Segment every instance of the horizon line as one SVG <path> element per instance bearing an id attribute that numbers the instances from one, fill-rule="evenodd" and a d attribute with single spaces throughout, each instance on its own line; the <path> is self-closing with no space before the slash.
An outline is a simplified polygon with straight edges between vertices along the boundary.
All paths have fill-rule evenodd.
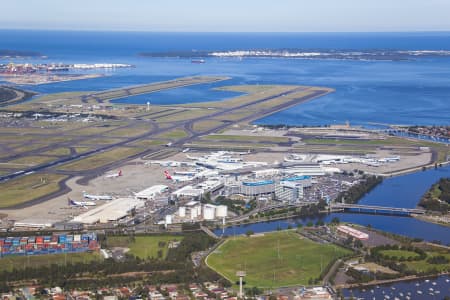
<path id="1" fill-rule="evenodd" d="M 187 31 L 165 30 L 145 30 L 123 29 L 73 29 L 59 28 L 55 29 L 49 28 L 1 28 L 0 26 L 0 31 L 48 31 L 81 32 L 103 32 L 107 33 L 112 32 L 117 32 L 144 33 L 197 33 L 206 34 L 210 33 L 221 34 L 226 34 L 230 33 L 239 34 L 304 34 L 327 34 L 334 33 L 332 34 L 345 33 L 354 34 L 361 33 L 408 33 L 450 33 L 450 29 L 440 30 L 406 30 L 384 31 L 383 30 L 377 31 L 376 30 L 372 31 Z"/>

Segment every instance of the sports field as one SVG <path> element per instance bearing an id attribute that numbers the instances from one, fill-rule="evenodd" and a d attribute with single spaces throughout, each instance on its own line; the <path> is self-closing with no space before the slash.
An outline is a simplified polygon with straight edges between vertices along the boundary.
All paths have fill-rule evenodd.
<path id="1" fill-rule="evenodd" d="M 255 286 L 263 288 L 297 285 L 308 285 L 310 279 L 318 278 L 327 265 L 338 258 L 351 253 L 350 251 L 334 245 L 317 243 L 302 237 L 293 231 L 280 231 L 282 232 L 269 233 L 259 236 L 230 238 L 216 250 L 208 256 L 206 261 L 209 267 L 213 269 L 233 283 L 237 282 L 236 271 L 245 270 L 247 274 L 245 279 L 248 288 Z"/>

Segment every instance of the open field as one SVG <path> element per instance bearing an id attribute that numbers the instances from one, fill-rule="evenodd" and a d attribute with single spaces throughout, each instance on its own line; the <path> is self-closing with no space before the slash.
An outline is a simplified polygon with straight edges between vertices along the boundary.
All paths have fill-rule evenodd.
<path id="1" fill-rule="evenodd" d="M 330 244 L 319 244 L 300 236 L 292 231 L 281 231 L 283 232 L 269 233 L 262 236 L 230 238 L 211 254 L 207 258 L 207 264 L 212 268 L 232 282 L 236 282 L 236 271 L 240 270 L 244 270 L 248 273 L 245 279 L 248 287 L 258 286 L 259 287 L 277 287 L 295 285 L 308 285 L 309 280 L 318 278 L 324 268 L 338 258 L 351 253 L 350 251 Z"/>
<path id="2" fill-rule="evenodd" d="M 419 254 L 413 251 L 401 250 L 384 250 L 379 252 L 385 256 L 393 257 L 394 256 L 398 258 L 403 258 L 408 259 L 406 258 L 410 257 L 414 258 L 419 256 Z"/>
<path id="3" fill-rule="evenodd" d="M 183 138 L 187 136 L 187 134 L 184 130 L 180 129 L 176 129 L 159 135 L 155 137 L 157 138 L 166 139 L 178 139 Z"/>
<path id="4" fill-rule="evenodd" d="M 221 121 L 213 120 L 206 120 L 208 121 L 204 121 L 196 122 L 193 126 L 193 130 L 196 131 L 206 131 L 210 129 L 214 128 L 221 125 L 222 123 Z"/>
<path id="5" fill-rule="evenodd" d="M 197 107 L 220 108 L 230 108 L 253 102 L 259 99 L 288 92 L 300 87 L 300 86 L 279 85 L 253 86 L 248 85 L 244 86 L 235 86 L 225 87 L 221 88 L 229 91 L 242 92 L 247 94 L 235 97 L 234 97 L 225 101 L 215 101 L 199 103 L 185 104 L 181 106 L 186 107 Z"/>
<path id="6" fill-rule="evenodd" d="M 213 109 L 193 109 L 191 110 L 181 110 L 177 113 L 172 114 L 167 116 L 162 115 L 159 117 L 153 118 L 158 122 L 173 122 L 189 120 L 209 115 L 217 111 Z"/>
<path id="7" fill-rule="evenodd" d="M 126 128 L 122 128 L 105 133 L 104 136 L 113 137 L 132 137 L 141 135 L 150 131 L 151 131 L 151 126 L 146 124 L 142 124 L 142 125 L 131 127 Z"/>
<path id="8" fill-rule="evenodd" d="M 7 208 L 19 204 L 25 203 L 39 197 L 47 195 L 58 190 L 59 188 L 59 183 L 67 177 L 63 175 L 51 174 L 32 174 L 21 177 L 6 182 L 0 183 L 0 189 L 2 192 L 0 200 L 0 208 Z"/>
<path id="9" fill-rule="evenodd" d="M 42 153 L 42 154 L 49 155 L 61 156 L 70 155 L 71 152 L 69 148 L 64 148 L 60 147 L 62 148 L 56 148 Z"/>
<path id="10" fill-rule="evenodd" d="M 11 271 L 14 269 L 18 270 L 29 267 L 32 268 L 37 268 L 45 266 L 49 266 L 53 264 L 60 265 L 82 263 L 88 263 L 94 261 L 99 261 L 103 259 L 99 253 L 70 253 L 66 254 L 55 254 L 45 255 L 23 256 L 9 256 L 0 258 L 0 272 L 5 271 Z"/>
<path id="11" fill-rule="evenodd" d="M 14 160 L 11 160 L 10 163 L 13 164 L 26 165 L 30 166 L 37 165 L 48 162 L 52 161 L 56 158 L 55 157 L 43 156 L 24 156 Z"/>
<path id="12" fill-rule="evenodd" d="M 132 146 L 136 146 L 141 147 L 148 148 L 165 144 L 167 143 L 166 141 L 158 140 L 138 140 L 140 141 L 133 142 L 126 145 Z"/>
<path id="13" fill-rule="evenodd" d="M 61 166 L 57 168 L 61 170 L 74 171 L 82 171 L 94 169 L 111 163 L 118 160 L 126 158 L 144 151 L 144 149 L 140 148 L 131 148 L 119 147 L 112 150 L 106 151 L 99 154 L 96 154 L 87 158 L 68 163 Z"/>
<path id="14" fill-rule="evenodd" d="M 285 137 L 280 137 L 256 136 L 252 136 L 246 135 L 248 136 L 241 135 L 243 136 L 235 135 L 216 134 L 212 134 L 207 136 L 203 139 L 210 140 L 230 141 L 241 142 L 243 141 L 248 142 L 257 142 L 276 143 L 289 142 L 289 138 Z"/>
<path id="15" fill-rule="evenodd" d="M 163 236 L 136 236 L 133 241 L 127 236 L 110 236 L 107 240 L 107 244 L 109 248 L 116 247 L 124 247 L 130 249 L 129 253 L 142 259 L 150 258 L 161 259 L 165 259 L 166 255 L 167 255 L 169 242 L 174 241 L 181 241 L 183 237 L 177 236 L 161 235 Z M 161 251 L 161 256 L 157 256 L 159 251 Z"/>
<path id="16" fill-rule="evenodd" d="M 414 261 L 408 262 L 410 261 L 403 262 L 407 265 L 408 269 L 415 270 L 419 272 L 428 271 L 432 269 L 436 269 L 440 271 L 449 271 L 450 269 L 450 263 L 444 264 L 432 264 L 426 261 L 430 258 L 434 256 L 443 256 L 450 260 L 450 252 L 448 251 L 432 251 L 428 252 L 427 250 L 427 258 L 424 260 Z"/>

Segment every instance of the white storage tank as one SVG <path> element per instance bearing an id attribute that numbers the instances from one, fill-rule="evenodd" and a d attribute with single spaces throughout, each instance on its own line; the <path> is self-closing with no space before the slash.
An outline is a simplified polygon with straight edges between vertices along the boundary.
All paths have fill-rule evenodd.
<path id="1" fill-rule="evenodd" d="M 198 208 L 194 207 L 190 209 L 190 215 L 191 219 L 196 219 L 198 216 L 197 209 Z"/>
<path id="2" fill-rule="evenodd" d="M 227 206 L 223 205 L 218 205 L 220 206 L 216 206 L 216 217 L 220 218 L 227 217 Z"/>
<path id="3" fill-rule="evenodd" d="M 204 205 L 203 210 L 203 218 L 206 220 L 214 220 L 215 216 L 215 213 L 216 207 L 212 205 Z"/>
<path id="4" fill-rule="evenodd" d="M 81 235 L 77 234 L 75 234 L 73 240 L 75 242 L 80 242 L 81 240 Z"/>
<path id="5" fill-rule="evenodd" d="M 165 222 L 166 226 L 168 224 L 172 224 L 172 215 L 166 215 L 165 218 Z"/>
<path id="6" fill-rule="evenodd" d="M 180 206 L 179 209 L 179 217 L 185 217 L 186 215 L 186 207 L 182 206 Z"/>

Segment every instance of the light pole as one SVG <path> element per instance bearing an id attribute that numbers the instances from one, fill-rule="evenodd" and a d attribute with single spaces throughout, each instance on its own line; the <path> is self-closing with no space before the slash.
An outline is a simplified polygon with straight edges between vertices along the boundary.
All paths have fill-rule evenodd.
<path id="1" fill-rule="evenodd" d="M 244 271 L 237 271 L 236 276 L 240 277 L 239 278 L 239 291 L 238 298 L 243 299 L 244 296 L 243 291 L 243 279 L 246 275 L 246 272 Z"/>

